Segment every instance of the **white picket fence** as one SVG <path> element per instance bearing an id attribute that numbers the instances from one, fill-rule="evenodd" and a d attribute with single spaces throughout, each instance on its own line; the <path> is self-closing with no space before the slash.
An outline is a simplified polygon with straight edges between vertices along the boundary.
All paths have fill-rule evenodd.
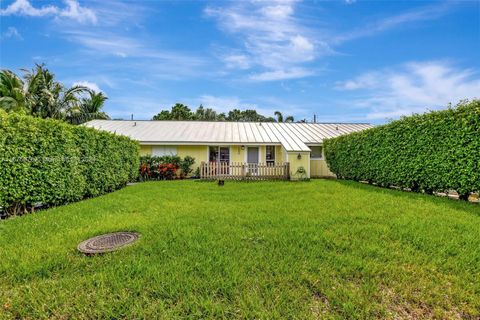
<path id="1" fill-rule="evenodd" d="M 289 180 L 289 162 L 281 163 L 262 163 L 224 162 L 202 162 L 200 166 L 200 178 L 207 180 L 225 179 L 236 180 Z"/>

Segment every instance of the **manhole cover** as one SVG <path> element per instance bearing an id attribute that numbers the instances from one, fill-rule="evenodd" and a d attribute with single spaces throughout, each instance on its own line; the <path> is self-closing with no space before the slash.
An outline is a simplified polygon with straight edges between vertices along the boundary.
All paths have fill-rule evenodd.
<path id="1" fill-rule="evenodd" d="M 92 254 L 103 253 L 117 250 L 123 247 L 136 241 L 139 237 L 139 233 L 129 232 L 117 232 L 113 233 L 101 235 L 91 238 L 80 243 L 77 248 L 81 252 L 88 254 Z"/>

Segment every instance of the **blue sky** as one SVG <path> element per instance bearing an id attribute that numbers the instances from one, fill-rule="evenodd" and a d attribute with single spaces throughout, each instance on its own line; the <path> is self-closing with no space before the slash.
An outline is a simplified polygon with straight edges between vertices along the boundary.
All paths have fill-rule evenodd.
<path id="1" fill-rule="evenodd" d="M 221 111 L 237 108 L 254 108 L 267 116 L 278 110 L 297 119 L 312 120 L 314 113 L 319 121 L 382 123 L 400 116 L 445 107 L 449 101 L 455 103 L 460 99 L 480 97 L 480 1 L 289 1 L 89 1 L 75 0 L 55 1 L 1 0 L 0 5 L 0 67 L 17 71 L 21 68 L 31 68 L 36 63 L 45 63 L 67 86 L 78 83 L 102 90 L 109 98 L 105 108 L 112 118 L 129 118 L 132 112 L 137 119 L 146 119 L 177 102 L 185 103 L 193 109 L 200 104 Z"/>

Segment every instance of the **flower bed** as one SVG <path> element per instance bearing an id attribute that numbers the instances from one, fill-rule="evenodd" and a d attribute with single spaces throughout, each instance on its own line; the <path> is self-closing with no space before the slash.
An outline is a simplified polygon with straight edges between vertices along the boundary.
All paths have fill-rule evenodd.
<path id="1" fill-rule="evenodd" d="M 141 181 L 154 180 L 163 180 L 184 179 L 192 173 L 191 167 L 195 163 L 195 159 L 189 156 L 182 158 L 178 156 L 163 156 L 159 157 L 155 156 L 141 156 L 140 161 L 139 178 Z"/>

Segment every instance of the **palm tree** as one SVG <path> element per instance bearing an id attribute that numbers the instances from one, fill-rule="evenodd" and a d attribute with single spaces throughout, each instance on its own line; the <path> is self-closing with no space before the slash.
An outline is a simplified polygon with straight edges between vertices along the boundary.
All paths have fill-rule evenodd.
<path id="1" fill-rule="evenodd" d="M 88 88 L 81 86 L 74 86 L 68 89 L 65 88 L 64 85 L 56 81 L 53 73 L 52 73 L 42 65 L 37 64 L 35 68 L 31 70 L 22 70 L 25 72 L 26 94 L 30 107 L 30 113 L 35 116 L 43 118 L 47 118 L 64 119 L 71 109 L 77 108 L 80 102 L 79 97 L 83 93 L 88 92 Z"/>
<path id="2" fill-rule="evenodd" d="M 26 104 L 26 98 L 24 92 L 24 82 L 14 73 L 9 70 L 0 70 L 0 108 L 5 110 L 8 112 L 13 111 L 17 111 L 25 110 Z"/>
<path id="3" fill-rule="evenodd" d="M 101 92 L 96 92 L 90 89 L 88 92 L 89 96 L 81 98 L 79 105 L 73 108 L 69 109 L 68 115 L 67 117 L 70 122 L 74 124 L 80 124 L 91 120 L 98 119 L 109 119 L 109 116 L 105 112 L 101 111 L 103 107 L 105 102 L 108 98 Z"/>
<path id="4" fill-rule="evenodd" d="M 294 122 L 294 117 L 292 116 L 286 116 L 284 120 L 283 115 L 280 111 L 275 111 L 274 114 L 277 119 L 277 122 Z"/>
<path id="5" fill-rule="evenodd" d="M 10 111 L 21 111 L 34 116 L 44 118 L 49 118 L 64 119 L 71 109 L 76 109 L 80 103 L 79 96 L 88 91 L 87 87 L 80 86 L 74 86 L 68 89 L 62 84 L 56 81 L 54 74 L 49 71 L 43 64 L 38 64 L 31 70 L 21 69 L 24 73 L 23 80 L 11 71 L 3 69 L 0 73 L 0 108 Z"/>

